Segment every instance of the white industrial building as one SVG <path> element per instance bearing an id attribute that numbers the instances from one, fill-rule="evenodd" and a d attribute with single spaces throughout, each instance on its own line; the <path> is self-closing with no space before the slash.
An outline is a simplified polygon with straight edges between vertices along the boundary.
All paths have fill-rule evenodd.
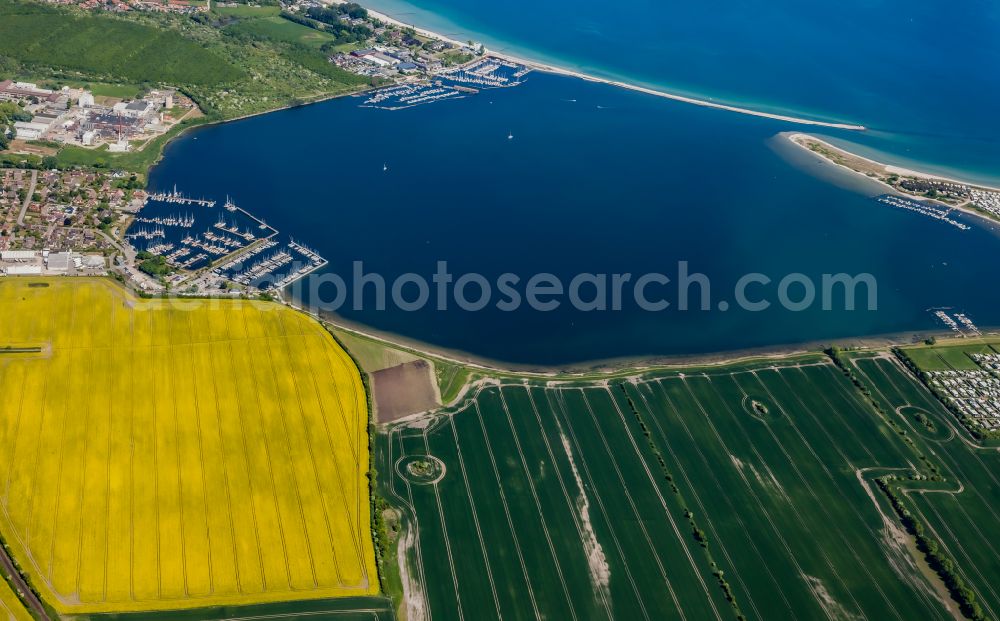
<path id="1" fill-rule="evenodd" d="M 38 256 L 38 252 L 31 250 L 4 250 L 0 252 L 0 260 L 5 261 L 13 261 L 17 262 L 30 261 L 36 259 Z"/>
<path id="2" fill-rule="evenodd" d="M 8 266 L 3 269 L 3 273 L 10 276 L 41 275 L 42 269 L 40 265 L 17 265 L 13 266 Z"/>
<path id="3" fill-rule="evenodd" d="M 14 123 L 14 127 L 16 132 L 16 138 L 24 140 L 36 140 L 43 136 L 48 130 L 50 125 L 46 123 L 42 123 L 19 121 Z"/>
<path id="4" fill-rule="evenodd" d="M 154 111 L 155 106 L 152 102 L 140 99 L 126 103 L 127 102 L 121 102 L 114 105 L 113 112 L 125 116 L 132 118 L 143 118 Z"/>
<path id="5" fill-rule="evenodd" d="M 47 269 L 50 271 L 68 271 L 72 257 L 70 252 L 54 252 L 49 254 L 46 261 L 47 263 Z"/>
<path id="6" fill-rule="evenodd" d="M 52 102 L 58 99 L 59 95 L 51 90 L 38 88 L 36 84 L 25 82 L 14 82 L 10 80 L 0 81 L 0 101 L 17 101 L 32 98 L 44 101 Z"/>
<path id="7" fill-rule="evenodd" d="M 102 269 L 107 267 L 106 261 L 104 257 L 100 255 L 87 255 L 82 257 L 82 266 L 88 269 Z"/>

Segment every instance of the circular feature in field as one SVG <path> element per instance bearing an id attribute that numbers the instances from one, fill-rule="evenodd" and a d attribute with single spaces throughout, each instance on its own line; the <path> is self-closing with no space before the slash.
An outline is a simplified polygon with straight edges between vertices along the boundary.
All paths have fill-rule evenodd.
<path id="1" fill-rule="evenodd" d="M 905 405 L 897 408 L 896 412 L 907 421 L 914 430 L 919 434 L 930 439 L 943 441 L 950 440 L 954 433 L 950 426 L 934 419 L 928 411 L 918 406 Z"/>
<path id="2" fill-rule="evenodd" d="M 431 455 L 412 455 L 400 458 L 396 463 L 396 468 L 398 475 L 412 483 L 423 485 L 435 484 L 445 477 L 446 466 L 440 459 Z"/>
<path id="3" fill-rule="evenodd" d="M 777 413 L 776 408 L 766 400 L 756 395 L 745 395 L 742 401 L 742 406 L 745 411 L 752 416 L 762 421 L 774 417 Z"/>

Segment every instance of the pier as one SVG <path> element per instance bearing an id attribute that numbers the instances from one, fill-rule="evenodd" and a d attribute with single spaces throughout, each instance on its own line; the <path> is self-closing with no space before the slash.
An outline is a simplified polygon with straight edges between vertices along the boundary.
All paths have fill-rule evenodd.
<path id="1" fill-rule="evenodd" d="M 419 105 L 464 96 L 475 89 L 460 89 L 451 85 L 445 85 L 439 82 L 435 84 L 414 84 L 390 87 L 377 91 L 362 104 L 363 107 L 373 107 L 386 110 L 400 110 Z"/>
<path id="2" fill-rule="evenodd" d="M 187 205 L 194 205 L 211 208 L 217 205 L 215 201 L 202 198 L 199 199 L 187 197 L 180 193 L 175 186 L 172 192 L 162 192 L 149 195 L 147 200 L 151 200 L 168 203 Z"/>
<path id="3" fill-rule="evenodd" d="M 145 251 L 155 254 L 165 254 L 169 252 L 175 248 L 174 244 L 170 243 L 156 243 L 158 244 L 148 245 Z"/>
<path id="4" fill-rule="evenodd" d="M 166 233 L 162 227 L 156 227 L 151 230 L 149 229 L 143 228 L 133 233 L 127 234 L 125 238 L 132 239 L 142 239 L 151 240 L 157 238 L 164 238 Z"/>
<path id="5" fill-rule="evenodd" d="M 522 78 L 531 71 L 530 67 L 507 60 L 489 56 L 459 68 L 446 71 L 438 74 L 440 78 L 446 79 L 457 84 L 471 84 L 483 88 L 500 88 L 517 86 L 523 82 Z"/>
<path id="6" fill-rule="evenodd" d="M 961 230 L 969 230 L 970 226 L 955 220 L 949 217 L 954 210 L 951 208 L 943 208 L 916 200 L 888 194 L 876 197 L 876 200 L 881 203 L 915 212 L 941 221 L 956 227 Z"/>
<path id="7" fill-rule="evenodd" d="M 176 226 L 184 228 L 189 228 L 193 226 L 195 221 L 194 217 L 189 215 L 179 216 L 172 215 L 167 217 L 136 217 L 134 222 L 154 224 L 165 226 Z"/>
<path id="8" fill-rule="evenodd" d="M 528 66 L 493 56 L 487 56 L 460 67 L 445 70 L 437 73 L 432 82 L 413 83 L 394 85 L 380 89 L 369 95 L 361 105 L 387 110 L 400 110 L 418 105 L 459 98 L 479 93 L 481 89 L 504 88 L 516 86 L 522 83 L 524 76 L 532 70 Z"/>
<path id="9" fill-rule="evenodd" d="M 293 237 L 289 242 L 288 246 L 304 255 L 311 260 L 323 260 L 323 258 L 315 251 L 302 244 L 296 242 Z"/>
<path id="10" fill-rule="evenodd" d="M 137 215 L 125 237 L 130 241 L 145 240 L 147 252 L 164 257 L 170 267 L 190 273 L 173 277 L 176 282 L 184 282 L 196 276 L 195 285 L 214 289 L 210 281 L 228 280 L 252 289 L 268 290 L 283 287 L 328 263 L 317 251 L 300 242 L 290 238 L 283 247 L 278 239 L 279 231 L 258 217 L 239 207 L 228 195 L 213 223 L 209 225 L 203 212 L 188 213 L 166 212 L 166 205 L 196 205 L 210 209 L 216 206 L 216 200 L 188 198 L 175 188 L 171 191 L 150 195 L 142 209 L 156 208 L 156 212 Z M 395 87 L 381 97 L 402 97 L 410 105 L 458 93 L 452 88 L 418 85 L 410 87 Z M 199 234 L 191 231 L 196 225 L 204 228 Z"/>
<path id="11" fill-rule="evenodd" d="M 292 255 L 285 251 L 278 251 L 255 263 L 249 267 L 232 277 L 234 281 L 241 284 L 248 285 L 254 281 L 271 275 L 281 267 L 290 263 L 293 259 Z"/>
<path id="12" fill-rule="evenodd" d="M 957 334 L 963 337 L 975 337 L 982 336 L 982 332 L 965 313 L 953 313 L 945 312 L 951 309 L 933 309 L 932 312 L 943 324 Z"/>
<path id="13" fill-rule="evenodd" d="M 244 261 L 257 255 L 277 245 L 277 242 L 269 240 L 260 243 L 256 246 L 252 247 L 246 252 L 234 257 L 229 261 L 215 268 L 212 272 L 218 275 L 222 275 L 227 271 L 235 268 Z"/>

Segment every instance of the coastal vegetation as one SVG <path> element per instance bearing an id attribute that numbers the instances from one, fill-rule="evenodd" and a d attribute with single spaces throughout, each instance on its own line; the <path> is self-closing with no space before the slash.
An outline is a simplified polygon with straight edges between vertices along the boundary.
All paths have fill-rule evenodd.
<path id="1" fill-rule="evenodd" d="M 0 404 L 0 471 L 2 475 L 0 533 L 31 584 L 59 614 L 71 615 L 251 605 L 374 595 L 380 591 L 375 566 L 369 498 L 368 407 L 362 381 L 349 357 L 318 323 L 284 305 L 246 301 L 188 300 L 178 305 L 166 300 L 138 300 L 105 279 L 6 280 L 0 284 L 0 303 L 6 310 L 0 343 L 48 342 L 52 351 L 44 356 L 5 356 L 0 359 L 0 390 L 11 397 Z"/>
<path id="2" fill-rule="evenodd" d="M 354 3 L 340 4 L 335 8 L 312 7 L 306 10 L 305 17 L 309 22 L 310 27 L 318 28 L 334 35 L 336 44 L 363 42 L 372 35 L 372 30 L 366 26 L 344 23 L 343 18 L 358 19 L 364 19 L 368 17 L 367 10 Z"/>
<path id="3" fill-rule="evenodd" d="M 1000 601 L 989 578 L 1000 569 L 987 533 L 1000 529 L 996 511 L 995 452 L 981 452 L 958 437 L 953 416 L 898 360 L 884 352 L 830 350 L 828 357 L 818 355 L 586 378 L 495 373 L 458 404 L 420 420 L 387 426 L 377 440 L 381 496 L 402 516 L 397 567 L 390 567 L 390 591 L 423 592 L 434 618 L 538 616 L 565 618 L 641 618 L 655 609 L 657 618 L 952 618 L 945 601 L 972 620 L 994 616 Z M 433 480 L 421 475 L 420 466 L 440 461 L 442 474 Z"/>
<path id="4" fill-rule="evenodd" d="M 830 162 L 883 184 L 895 192 L 946 207 L 969 211 L 1000 221 L 1000 189 L 972 184 L 891 166 L 852 153 L 809 135 L 796 133 L 787 136 L 792 142 L 816 154 Z"/>
<path id="5" fill-rule="evenodd" d="M 477 377 L 481 377 L 481 373 L 476 372 L 461 364 L 451 364 L 441 361 L 435 361 L 435 376 L 439 386 L 442 403 L 449 404 L 458 398 L 464 388 Z"/>
<path id="6" fill-rule="evenodd" d="M 469 383 L 484 376 L 484 370 L 477 371 L 457 362 L 388 344 L 357 333 L 334 328 L 335 337 L 348 349 L 358 362 L 360 368 L 368 374 L 422 360 L 432 365 L 434 370 L 433 378 L 436 383 L 443 404 L 449 404 L 457 398 Z"/>

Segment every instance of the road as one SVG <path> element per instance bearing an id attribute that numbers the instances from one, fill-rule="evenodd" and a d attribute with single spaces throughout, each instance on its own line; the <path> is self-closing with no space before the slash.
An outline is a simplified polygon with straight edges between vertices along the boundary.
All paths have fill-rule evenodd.
<path id="1" fill-rule="evenodd" d="M 23 224 L 24 218 L 37 184 L 38 170 L 31 170 L 31 179 L 29 188 L 18 217 L 17 220 L 17 224 L 19 225 Z"/>
<path id="2" fill-rule="evenodd" d="M 140 271 L 135 264 L 136 260 L 136 251 L 127 243 L 123 243 L 99 229 L 87 229 L 76 227 L 64 227 L 66 230 L 82 232 L 91 232 L 95 233 L 103 238 L 122 254 L 125 260 L 125 271 L 127 276 L 138 283 L 145 283 L 144 291 L 156 292 L 162 290 L 164 286 L 155 279 Z"/>
<path id="3" fill-rule="evenodd" d="M 136 258 L 136 252 L 129 243 L 121 243 L 100 229 L 96 229 L 95 232 L 106 240 L 116 248 L 124 256 L 125 262 L 124 269 L 126 276 L 134 280 L 138 283 L 145 283 L 144 291 L 159 291 L 164 288 L 157 280 L 140 271 L 135 264 Z"/>
<path id="4" fill-rule="evenodd" d="M 96 229 L 95 232 L 115 247 L 118 251 L 122 253 L 125 258 L 127 264 L 131 265 L 135 263 L 136 253 L 132 247 L 128 244 L 122 244 L 112 237 L 100 229 Z"/>
<path id="5" fill-rule="evenodd" d="M 50 621 L 48 614 L 36 595 L 28 586 L 21 575 L 16 569 L 6 549 L 0 546 L 0 567 L 2 567 L 3 572 L 11 577 L 11 581 L 15 589 L 24 594 L 24 600 L 34 614 L 35 618 L 44 621 Z"/>

